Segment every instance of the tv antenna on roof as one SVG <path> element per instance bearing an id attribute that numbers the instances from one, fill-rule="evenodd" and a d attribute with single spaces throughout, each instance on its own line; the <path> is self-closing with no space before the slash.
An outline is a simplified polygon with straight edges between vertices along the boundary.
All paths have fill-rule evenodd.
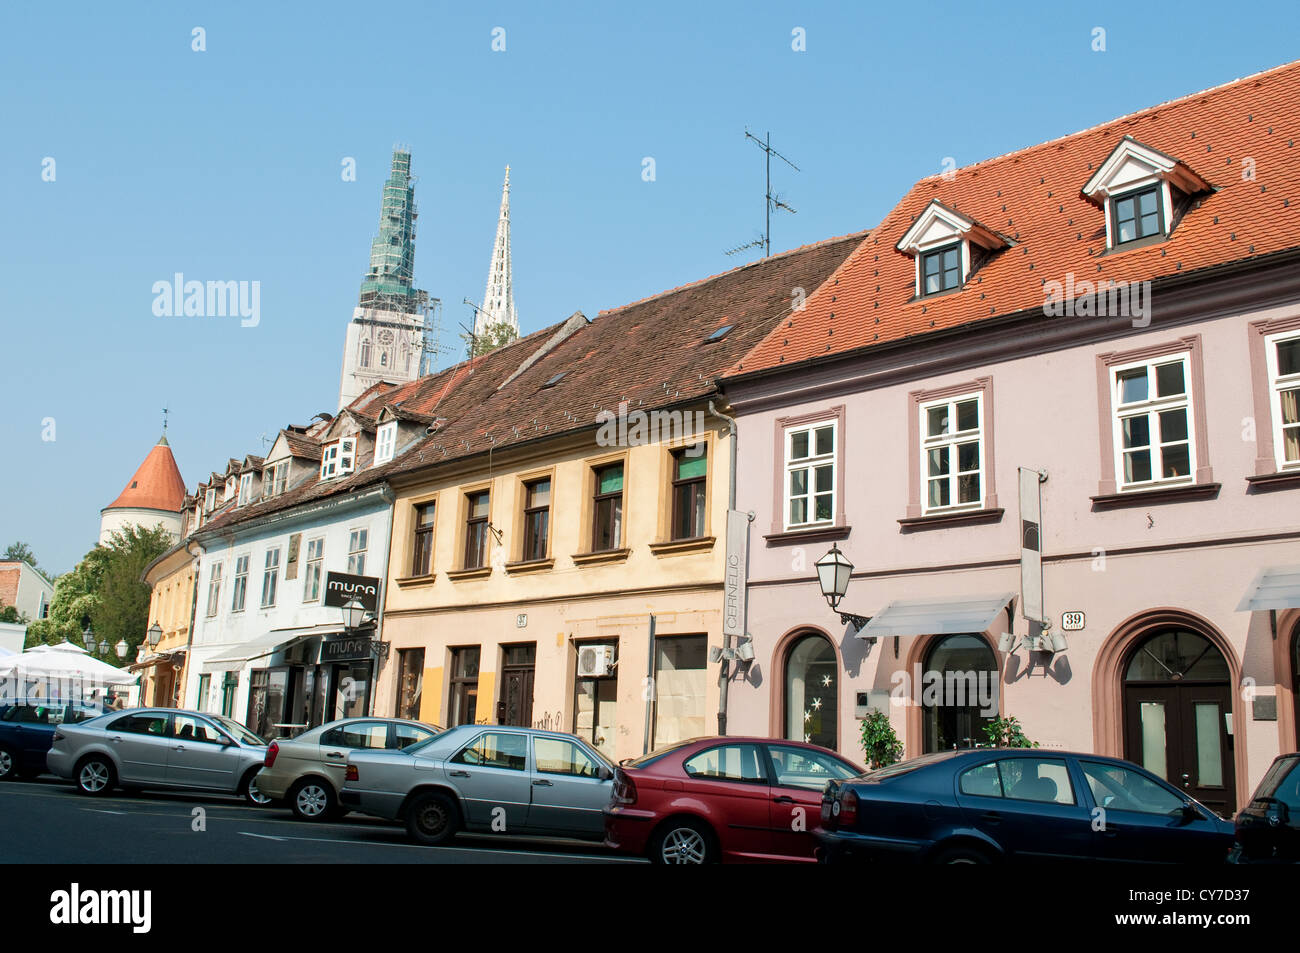
<path id="1" fill-rule="evenodd" d="M 765 133 L 765 139 L 760 139 L 752 134 L 746 129 L 744 134 L 746 138 L 753 141 L 765 154 L 766 183 L 765 200 L 765 229 L 763 237 L 727 251 L 726 254 L 731 255 L 753 247 L 764 247 L 764 258 L 771 255 L 771 239 L 770 222 L 772 212 L 782 210 L 795 214 L 797 210 L 784 201 L 779 194 L 773 193 L 771 182 L 771 160 L 774 155 L 796 171 L 801 171 L 792 161 L 770 146 L 770 132 Z"/>

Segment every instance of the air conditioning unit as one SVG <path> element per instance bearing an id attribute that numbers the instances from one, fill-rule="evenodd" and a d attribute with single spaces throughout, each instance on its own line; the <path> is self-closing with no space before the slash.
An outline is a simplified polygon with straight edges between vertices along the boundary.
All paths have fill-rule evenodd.
<path id="1" fill-rule="evenodd" d="M 579 647 L 578 654 L 578 678 L 606 677 L 612 674 L 615 664 L 615 647 L 611 645 L 593 645 Z"/>

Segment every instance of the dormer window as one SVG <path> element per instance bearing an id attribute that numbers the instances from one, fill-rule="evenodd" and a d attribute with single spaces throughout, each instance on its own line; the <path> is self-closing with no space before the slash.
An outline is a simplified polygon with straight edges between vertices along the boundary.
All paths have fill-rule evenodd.
<path id="1" fill-rule="evenodd" d="M 1112 231 L 1117 245 L 1164 233 L 1161 210 L 1161 189 L 1158 184 L 1113 198 L 1111 202 L 1114 217 Z"/>
<path id="2" fill-rule="evenodd" d="M 252 498 L 252 493 L 254 474 L 251 472 L 240 475 L 238 505 L 242 506 L 248 504 Z"/>
<path id="3" fill-rule="evenodd" d="M 1081 192 L 1085 197 L 1104 208 L 1108 250 L 1170 235 L 1182 213 L 1191 205 L 1192 196 L 1211 191 L 1212 187 L 1184 163 L 1177 159 L 1125 136 L 1084 186 Z"/>
<path id="4" fill-rule="evenodd" d="M 329 479 L 351 473 L 355 467 L 356 445 L 356 437 L 349 437 L 334 442 L 326 446 L 322 460 L 321 479 Z"/>
<path id="5" fill-rule="evenodd" d="M 959 290 L 987 256 L 1009 246 L 1010 242 L 1000 234 L 982 226 L 973 219 L 936 201 L 931 202 L 921 213 L 895 247 L 915 261 L 915 298 Z"/>
<path id="6" fill-rule="evenodd" d="M 377 429 L 374 461 L 375 465 L 383 464 L 391 460 L 395 453 L 395 447 L 397 427 L 397 421 L 391 421 L 380 425 Z"/>
<path id="7" fill-rule="evenodd" d="M 961 243 L 957 242 L 933 251 L 922 253 L 921 260 L 922 293 L 927 295 L 957 288 L 962 284 L 961 256 L 962 252 Z"/>
<path id="8" fill-rule="evenodd" d="M 235 494 L 236 480 L 234 477 L 229 477 L 225 482 L 222 502 L 224 503 L 229 501 Z"/>
<path id="9" fill-rule="evenodd" d="M 285 460 L 277 464 L 268 466 L 263 470 L 263 500 L 281 494 L 286 490 L 289 470 L 289 461 Z"/>
<path id="10" fill-rule="evenodd" d="M 204 506 L 205 512 L 210 512 L 216 507 L 216 492 L 215 488 L 210 488 L 206 490 Z"/>

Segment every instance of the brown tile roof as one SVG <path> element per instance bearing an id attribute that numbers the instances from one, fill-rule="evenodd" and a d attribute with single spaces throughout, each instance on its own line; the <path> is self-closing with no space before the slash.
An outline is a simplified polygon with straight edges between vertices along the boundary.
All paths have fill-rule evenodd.
<path id="1" fill-rule="evenodd" d="M 704 398 L 716 391 L 716 377 L 788 315 L 800 287 L 808 295 L 862 242 L 867 233 L 857 233 L 789 251 L 606 312 L 569 335 L 517 375 L 520 365 L 554 338 L 565 322 L 544 329 L 483 355 L 386 392 L 381 403 L 417 419 L 438 419 L 441 426 L 385 465 L 370 468 L 370 454 L 359 459 L 357 473 L 323 483 L 316 477 L 277 497 L 216 515 L 201 529 L 202 533 L 326 497 L 358 490 L 394 475 L 434 466 L 438 463 L 558 434 L 594 428 L 600 409 L 616 410 L 621 399 L 645 410 Z M 725 324 L 734 328 L 716 343 L 703 344 L 706 337 Z M 562 371 L 565 376 L 551 388 L 541 386 Z M 285 430 L 287 441 L 297 437 Z"/>
<path id="2" fill-rule="evenodd" d="M 153 447 L 118 497 L 104 509 L 135 508 L 177 512 L 182 509 L 186 495 L 185 487 L 171 450 L 164 437 Z"/>
<path id="3" fill-rule="evenodd" d="M 959 169 L 949 180 L 937 175 L 920 180 L 808 304 L 737 363 L 732 373 L 746 374 L 1044 306 L 1044 282 L 1063 281 L 1069 272 L 1078 280 L 1127 282 L 1157 279 L 1300 247 L 1300 61 L 1105 123 L 1078 133 Z M 1217 189 L 1188 210 L 1167 241 L 1101 256 L 1106 247 L 1104 211 L 1080 192 L 1125 135 L 1179 160 Z M 894 248 L 916 217 L 935 199 L 1014 241 L 972 274 L 960 292 L 914 300 L 914 259 Z M 1246 159 L 1251 161 L 1256 177 L 1243 178 Z"/>

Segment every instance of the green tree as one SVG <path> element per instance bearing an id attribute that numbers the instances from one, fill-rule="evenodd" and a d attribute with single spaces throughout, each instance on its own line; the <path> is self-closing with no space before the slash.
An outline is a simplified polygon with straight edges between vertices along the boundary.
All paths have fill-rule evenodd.
<path id="1" fill-rule="evenodd" d="M 10 544 L 6 550 L 3 558 L 7 560 L 25 560 L 34 567 L 37 565 L 35 557 L 29 545 L 24 542 L 19 541 Z"/>
<path id="2" fill-rule="evenodd" d="M 105 659 L 114 664 L 119 663 L 113 646 L 124 639 L 130 648 L 129 659 L 147 631 L 150 587 L 140 580 L 145 567 L 171 546 L 171 539 L 161 526 L 149 530 L 132 525 L 112 534 L 108 542 L 92 549 L 73 570 L 58 577 L 48 619 L 33 621 L 28 630 L 29 642 L 53 644 L 66 640 L 81 646 L 85 622 L 88 618 L 98 642 L 107 642 L 110 647 Z"/>
<path id="3" fill-rule="evenodd" d="M 1029 740 L 1024 733 L 1023 729 L 1015 716 L 1005 718 L 995 718 L 983 727 L 991 746 L 1006 748 L 1022 748 L 1039 747 L 1038 743 Z"/>
<path id="4" fill-rule="evenodd" d="M 861 728 L 861 743 L 869 770 L 887 766 L 897 762 L 902 756 L 904 747 L 897 735 L 886 713 L 874 708 L 863 721 Z"/>
<path id="5" fill-rule="evenodd" d="M 480 356 L 507 344 L 517 339 L 517 335 L 511 326 L 505 323 L 496 323 L 486 327 L 484 333 L 472 339 L 471 356 Z"/>
<path id="6" fill-rule="evenodd" d="M 0 604 L 0 623 L 26 624 L 30 621 L 27 616 L 19 612 L 15 606 L 6 605 Z"/>

